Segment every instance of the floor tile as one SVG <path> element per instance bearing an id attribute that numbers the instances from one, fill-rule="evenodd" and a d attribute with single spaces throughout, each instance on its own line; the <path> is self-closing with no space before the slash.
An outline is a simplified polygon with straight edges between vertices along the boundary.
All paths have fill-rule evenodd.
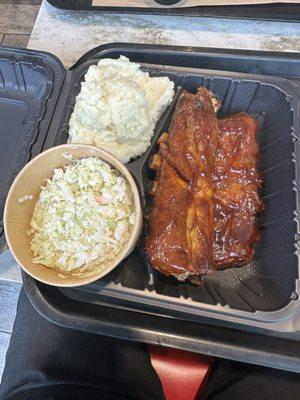
<path id="1" fill-rule="evenodd" d="M 16 309 L 19 295 L 21 287 L 21 283 L 2 280 L 0 280 L 0 331 L 8 333 L 12 333 L 13 325 L 16 313 Z"/>
<path id="2" fill-rule="evenodd" d="M 0 332 L 0 382 L 4 368 L 5 362 L 5 358 L 7 350 L 9 345 L 10 337 L 11 335 L 6 333 Z"/>
<path id="3" fill-rule="evenodd" d="M 30 36 L 29 34 L 5 34 L 2 40 L 2 45 L 9 46 L 18 47 L 22 47 L 26 48 L 29 40 Z"/>
<path id="4" fill-rule="evenodd" d="M 32 29 L 40 7 L 39 5 L 30 5 L 0 4 L 0 33 L 21 34 L 30 34 Z"/>
<path id="5" fill-rule="evenodd" d="M 40 5 L 42 2 L 42 0 L 0 0 L 0 4 L 9 4 L 26 5 Z"/>
<path id="6" fill-rule="evenodd" d="M 0 254 L 0 280 L 3 279 L 13 281 L 21 282 L 22 280 L 20 267 L 19 266 L 15 260 L 10 250 L 7 250 Z"/>

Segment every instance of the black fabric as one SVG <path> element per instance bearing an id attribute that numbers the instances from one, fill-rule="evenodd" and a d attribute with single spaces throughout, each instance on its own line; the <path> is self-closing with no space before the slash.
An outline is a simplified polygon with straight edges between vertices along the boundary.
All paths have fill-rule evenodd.
<path id="1" fill-rule="evenodd" d="M 0 389 L 0 400 L 127 400 L 149 400 L 164 399 L 161 383 L 152 365 L 145 345 L 72 330 L 60 327 L 51 323 L 39 315 L 30 303 L 23 289 L 20 295 L 16 318 Z M 205 387 L 197 397 L 198 400 L 296 400 L 300 399 L 300 375 L 223 360 L 218 360 Z"/>
<path id="2" fill-rule="evenodd" d="M 145 345 L 82 332 L 63 328 L 53 324 L 41 316 L 33 307 L 22 289 L 18 303 L 17 314 L 7 356 L 6 364 L 0 389 L 0 400 L 87 400 L 91 399 L 116 400 L 131 399 L 160 400 L 164 398 L 159 379 L 155 371 L 152 367 L 147 349 Z"/>
<path id="3" fill-rule="evenodd" d="M 227 360 L 217 360 L 214 365 L 213 370 L 205 387 L 197 397 L 197 400 L 300 400 L 300 374 L 298 374 L 247 364 L 240 363 Z"/>

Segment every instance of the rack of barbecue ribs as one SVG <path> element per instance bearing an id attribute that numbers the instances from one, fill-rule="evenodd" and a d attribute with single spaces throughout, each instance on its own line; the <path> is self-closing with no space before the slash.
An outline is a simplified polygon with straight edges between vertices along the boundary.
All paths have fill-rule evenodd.
<path id="1" fill-rule="evenodd" d="M 258 191 L 261 186 L 261 182 L 257 167 L 259 150 L 257 141 L 258 123 L 254 118 L 244 113 L 238 113 L 219 120 L 218 139 L 218 146 L 213 177 L 215 206 L 213 257 L 214 264 L 217 269 L 247 264 L 251 261 L 254 253 L 253 244 L 259 240 L 259 232 L 256 222 L 257 212 L 262 210 L 263 204 L 259 196 Z"/>
<path id="2" fill-rule="evenodd" d="M 165 275 L 172 275 L 182 281 L 214 273 L 219 269 L 248 263 L 253 255 L 253 244 L 259 240 L 259 232 L 255 222 L 257 213 L 263 206 L 258 194 L 261 183 L 257 169 L 258 149 L 257 138 L 258 126 L 255 119 L 243 112 L 217 121 L 216 114 L 220 106 L 218 99 L 204 87 L 200 87 L 195 94 L 184 91 L 180 94 L 173 117 L 169 133 L 164 133 L 159 140 L 159 152 L 151 159 L 150 168 L 156 172 L 156 179 L 152 187 L 152 204 L 148 219 L 149 233 L 146 242 L 146 249 L 149 263 Z"/>
<path id="3" fill-rule="evenodd" d="M 215 211 L 212 176 L 218 140 L 216 111 L 220 105 L 210 92 L 201 86 L 195 95 L 184 91 L 180 95 L 177 104 L 169 134 L 163 134 L 159 141 L 160 148 L 159 152 L 153 159 L 150 167 L 156 171 L 157 177 L 157 183 L 154 187 L 152 211 L 149 216 L 149 235 L 146 242 L 146 251 L 151 265 L 166 275 L 172 275 L 180 280 L 184 280 L 191 276 L 208 274 L 214 271 L 213 260 L 214 215 Z"/>

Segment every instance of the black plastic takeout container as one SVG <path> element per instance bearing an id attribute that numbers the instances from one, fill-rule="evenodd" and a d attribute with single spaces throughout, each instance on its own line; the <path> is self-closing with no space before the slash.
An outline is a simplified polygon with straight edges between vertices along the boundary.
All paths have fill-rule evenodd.
<path id="1" fill-rule="evenodd" d="M 229 51 L 219 55 L 215 50 L 189 49 L 155 46 L 117 44 L 94 49 L 79 60 L 70 70 L 66 71 L 55 57 L 43 53 L 2 49 L 0 53 L 0 67 L 1 101 L 9 111 L 5 113 L 7 121 L 15 120 L 23 141 L 16 135 L 7 141 L 5 147 L 22 156 L 18 163 L 5 163 L 1 169 L 2 194 L 1 208 L 11 181 L 6 176 L 12 178 L 26 161 L 42 150 L 67 141 L 68 123 L 81 82 L 89 66 L 96 63 L 100 58 L 126 56 L 132 61 L 138 62 L 153 76 L 166 75 L 175 82 L 176 98 L 163 115 L 157 125 L 151 146 L 142 156 L 127 164 L 139 187 L 143 204 L 147 204 L 147 187 L 153 176 L 148 167 L 148 160 L 156 150 L 156 140 L 162 132 L 168 129 L 177 97 L 181 87 L 194 92 L 198 86 L 203 85 L 219 96 L 222 102 L 220 116 L 242 111 L 246 111 L 257 118 L 260 126 L 259 141 L 261 158 L 259 167 L 264 181 L 262 193 L 266 208 L 259 220 L 261 231 L 261 242 L 257 245 L 253 262 L 247 266 L 221 271 L 212 276 L 205 277 L 203 286 L 177 282 L 174 278 L 168 278 L 153 270 L 147 263 L 144 252 L 140 246 L 118 267 L 104 278 L 92 284 L 72 289 L 60 289 L 63 295 L 84 302 L 96 303 L 107 302 L 114 307 L 128 308 L 144 312 L 198 321 L 201 316 L 228 323 L 235 322 L 250 328 L 256 327 L 279 331 L 300 331 L 299 317 L 298 280 L 299 265 L 298 244 L 298 203 L 299 115 L 300 90 L 296 77 L 283 78 L 259 75 L 261 68 L 265 75 L 279 74 L 292 75 L 297 66 L 290 62 L 290 69 L 282 68 L 285 62 L 279 54 L 272 64 L 258 63 L 253 53 L 248 52 L 235 64 L 237 56 Z M 31 112 L 28 123 L 21 111 L 22 107 Z M 1 126 L 1 141 L 8 129 Z M 8 130 L 14 132 L 16 128 L 13 124 Z M 236 68 L 242 72 L 232 72 Z"/>

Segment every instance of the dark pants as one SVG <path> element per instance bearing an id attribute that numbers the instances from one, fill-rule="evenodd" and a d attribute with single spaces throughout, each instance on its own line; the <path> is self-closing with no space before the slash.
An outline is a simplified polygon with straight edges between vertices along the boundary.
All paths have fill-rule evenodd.
<path id="1" fill-rule="evenodd" d="M 17 315 L 7 357 L 6 364 L 0 389 L 0 400 L 88 400 L 92 399 L 111 400 L 131 399 L 144 400 L 155 400 L 164 398 L 159 378 L 153 368 L 145 345 L 72 330 L 56 326 L 40 316 L 32 306 L 22 289 L 18 305 Z M 300 375 L 222 360 L 217 360 L 208 383 L 198 399 L 221 400 L 293 400 L 300 399 Z"/>

